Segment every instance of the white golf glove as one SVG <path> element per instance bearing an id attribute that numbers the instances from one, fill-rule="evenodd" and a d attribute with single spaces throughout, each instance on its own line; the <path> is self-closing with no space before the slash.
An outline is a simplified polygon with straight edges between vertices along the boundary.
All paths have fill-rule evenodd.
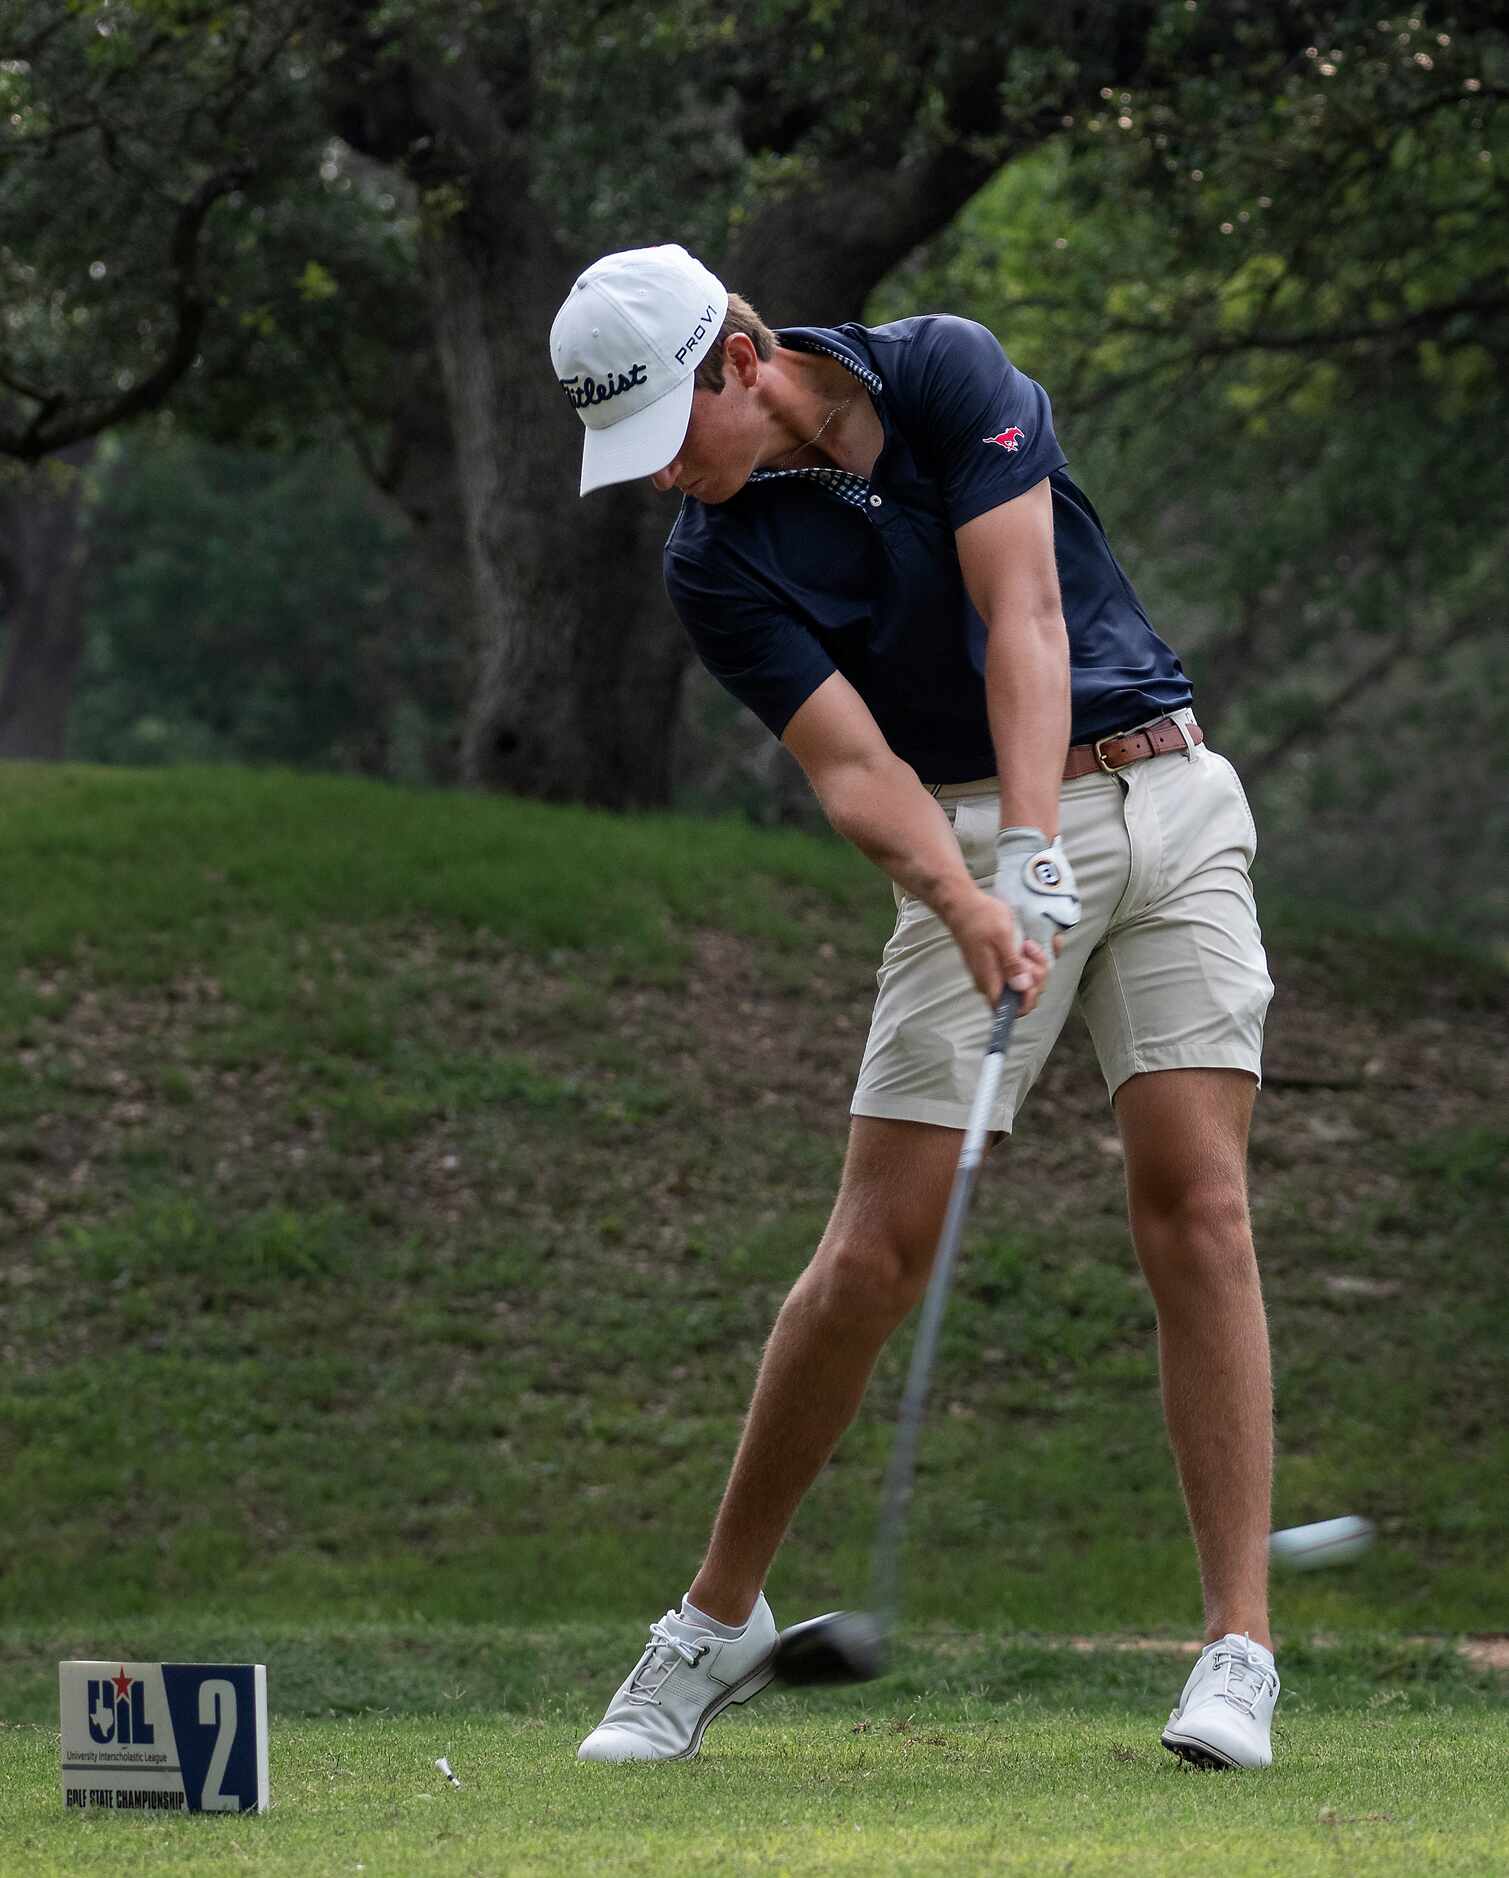
<path id="1" fill-rule="evenodd" d="M 1041 944 L 1051 968 L 1053 961 L 1053 936 L 1076 925 L 1081 915 L 1081 903 L 1073 871 L 1058 836 L 1050 843 L 1040 829 L 1013 826 L 1001 831 L 996 838 L 996 872 L 993 893 L 1011 909 L 1021 937 Z"/>

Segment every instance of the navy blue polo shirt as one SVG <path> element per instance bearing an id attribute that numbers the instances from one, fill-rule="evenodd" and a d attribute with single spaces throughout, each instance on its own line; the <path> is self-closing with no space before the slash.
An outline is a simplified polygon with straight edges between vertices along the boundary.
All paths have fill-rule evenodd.
<path id="1" fill-rule="evenodd" d="M 1112 552 L 1094 507 L 1067 475 L 1046 392 L 1011 364 L 994 336 L 975 321 L 930 314 L 877 327 L 783 328 L 779 336 L 786 347 L 829 354 L 847 366 L 871 394 L 883 425 L 885 442 L 868 480 L 836 468 L 755 472 L 742 490 L 721 505 L 685 497 L 666 545 L 663 568 L 670 597 L 706 669 L 779 737 L 799 707 L 835 670 L 843 673 L 865 701 L 892 750 L 929 783 L 962 782 L 996 773 L 984 682 L 986 627 L 964 587 L 953 533 L 964 523 L 1048 480 L 1051 488 L 1057 567 L 1070 650 L 1073 743 L 1087 742 L 1191 703 L 1191 689 L 1177 658 L 1156 633 Z"/>

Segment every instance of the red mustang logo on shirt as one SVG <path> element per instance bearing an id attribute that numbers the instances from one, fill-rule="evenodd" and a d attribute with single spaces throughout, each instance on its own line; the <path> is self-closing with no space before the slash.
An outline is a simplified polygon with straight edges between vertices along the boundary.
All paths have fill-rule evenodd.
<path id="1" fill-rule="evenodd" d="M 1015 453 L 1025 439 L 1025 434 L 1020 427 L 1013 426 L 996 435 L 981 440 L 995 444 L 1009 452 Z"/>

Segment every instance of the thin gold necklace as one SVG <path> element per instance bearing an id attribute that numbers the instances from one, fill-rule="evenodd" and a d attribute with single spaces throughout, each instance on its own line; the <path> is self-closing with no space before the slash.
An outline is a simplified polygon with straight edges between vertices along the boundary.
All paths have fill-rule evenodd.
<path id="1" fill-rule="evenodd" d="M 858 394 L 854 393 L 839 404 L 833 406 L 815 434 L 805 442 L 793 447 L 787 454 L 797 454 L 806 449 L 814 446 L 822 436 L 835 417 L 849 406 Z"/>

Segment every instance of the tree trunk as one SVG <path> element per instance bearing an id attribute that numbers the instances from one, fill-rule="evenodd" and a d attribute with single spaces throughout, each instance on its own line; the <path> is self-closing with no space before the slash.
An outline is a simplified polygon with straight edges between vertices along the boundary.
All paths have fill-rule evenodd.
<path id="1" fill-rule="evenodd" d="M 6 632 L 6 658 L 0 682 L 0 759 L 58 761 L 64 758 L 75 681 L 84 648 L 83 596 L 86 548 L 82 528 L 85 473 L 97 447 L 93 439 L 71 445 L 33 467 L 8 466 L 0 477 L 0 613 Z"/>
<path id="2" fill-rule="evenodd" d="M 379 159 L 402 163 L 419 186 L 426 211 L 425 272 L 451 416 L 476 609 L 478 681 L 463 740 L 463 774 L 479 786 L 619 808 L 665 804 L 671 797 L 675 720 L 690 649 L 664 595 L 658 564 L 675 508 L 639 482 L 576 498 L 582 435 L 555 382 L 546 347 L 551 321 L 577 274 L 601 249 L 558 235 L 532 175 L 532 118 L 553 108 L 547 86 L 536 87 L 528 13 L 492 15 L 495 33 L 451 46 L 443 63 L 416 47 L 408 59 L 370 32 L 363 8 L 350 5 L 339 58 L 326 69 L 340 134 Z M 900 131 L 819 165 L 809 182 L 756 211 L 710 264 L 777 323 L 856 318 L 873 286 L 923 239 L 944 225 L 1002 161 L 1000 66 L 963 64 L 955 75 L 955 134 L 915 159 L 903 153 Z M 1057 131 L 1063 113 L 1139 70 L 1157 7 L 1148 0 L 1115 8 L 1106 0 L 1082 0 L 1070 10 L 1078 67 L 1064 91 L 1013 130 L 1022 149 Z M 620 247 L 675 237 L 676 185 L 669 181 L 659 231 L 625 226 Z M 1053 43 L 1055 30 L 1024 4 L 1023 23 Z"/>
<path id="3" fill-rule="evenodd" d="M 438 61 L 416 41 L 413 58 L 401 58 L 361 3 L 331 13 L 341 35 L 325 75 L 332 118 L 342 137 L 377 159 L 401 165 L 419 188 L 423 214 L 423 267 L 452 430 L 475 634 L 470 700 L 460 750 L 463 779 L 483 787 L 619 809 L 668 801 L 679 690 L 689 651 L 658 578 L 659 551 L 672 516 L 644 487 L 616 489 L 578 503 L 581 428 L 556 384 L 548 352 L 549 324 L 587 257 L 561 249 L 531 192 L 533 84 L 528 16 L 499 13 L 454 56 Z"/>
<path id="4" fill-rule="evenodd" d="M 434 192 L 426 222 L 425 270 L 455 443 L 458 480 L 475 599 L 477 678 L 462 743 L 462 775 L 473 784 L 553 800 L 622 808 L 663 804 L 670 795 L 674 725 L 688 648 L 658 580 L 659 552 L 672 515 L 644 486 L 613 489 L 579 504 L 577 493 L 582 432 L 556 384 L 547 345 L 551 321 L 585 258 L 565 255 L 531 197 L 527 48 L 511 72 L 494 74 L 469 55 L 439 74 L 418 77 L 420 107 L 442 151 L 465 151 L 463 183 Z"/>
<path id="5" fill-rule="evenodd" d="M 428 265 L 440 352 L 448 386 L 480 633 L 480 678 L 464 736 L 463 771 L 472 783 L 557 801 L 582 801 L 615 808 L 662 804 L 669 798 L 675 714 L 689 650 L 658 579 L 660 549 L 674 511 L 641 485 L 617 487 L 577 501 L 582 430 L 557 387 L 546 347 L 550 323 L 581 262 L 561 255 L 535 218 L 515 220 L 523 187 L 478 179 L 473 206 L 431 235 Z"/>
<path id="6" fill-rule="evenodd" d="M 461 730 L 471 698 L 476 665 L 476 601 L 448 399 L 432 343 L 408 359 L 409 380 L 394 409 L 388 457 L 377 485 L 405 514 L 413 531 L 406 559 L 412 580 L 422 589 L 436 624 L 432 644 L 442 667 L 426 697 L 445 726 L 428 739 L 422 753 L 425 773 L 434 785 L 453 785 L 461 779 Z"/>
<path id="7" fill-rule="evenodd" d="M 659 560 L 675 507 L 639 482 L 576 498 L 582 427 L 570 420 L 548 363 L 547 336 L 557 308 L 592 252 L 563 247 L 530 192 L 527 57 L 521 55 L 502 97 L 475 66 L 422 89 L 424 114 L 441 125 L 441 141 L 468 154 L 464 208 L 432 224 L 427 259 L 439 350 L 447 380 L 479 610 L 481 679 L 465 736 L 464 773 L 478 785 L 621 808 L 665 804 L 671 796 L 676 718 L 690 649 L 664 595 Z M 870 291 L 916 245 L 949 221 L 1001 160 L 959 140 L 881 176 L 871 152 L 825 166 L 810 184 L 752 216 L 726 252 L 704 257 L 777 323 L 828 323 L 859 317 Z M 1080 89 L 1140 60 L 1148 21 L 1139 15 L 1135 28 L 1086 50 Z M 993 76 L 968 103 L 984 124 L 994 125 L 999 109 Z M 1059 124 L 1057 105 L 1021 134 L 1026 148 Z"/>

